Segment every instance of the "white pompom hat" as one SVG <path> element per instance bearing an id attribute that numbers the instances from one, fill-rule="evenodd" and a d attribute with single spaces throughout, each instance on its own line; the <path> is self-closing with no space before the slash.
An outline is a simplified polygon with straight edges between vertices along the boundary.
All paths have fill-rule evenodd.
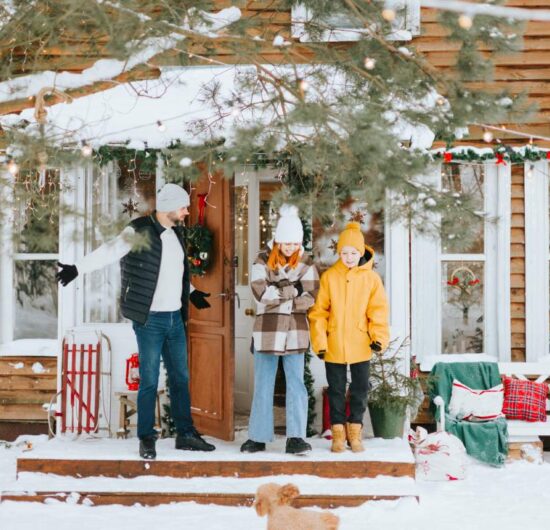
<path id="1" fill-rule="evenodd" d="M 303 243 L 303 228 L 302 223 L 298 215 L 298 207 L 291 205 L 283 204 L 279 211 L 280 216 L 278 220 L 275 232 L 274 239 L 275 243 Z"/>

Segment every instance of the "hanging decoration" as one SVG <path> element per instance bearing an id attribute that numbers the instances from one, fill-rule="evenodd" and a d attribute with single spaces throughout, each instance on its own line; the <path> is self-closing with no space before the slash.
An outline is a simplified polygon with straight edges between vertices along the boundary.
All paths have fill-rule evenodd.
<path id="1" fill-rule="evenodd" d="M 211 262 L 213 242 L 213 233 L 205 226 L 205 213 L 207 205 L 207 198 L 208 194 L 198 194 L 198 223 L 186 229 L 187 249 L 187 253 L 190 270 L 192 275 L 204 276 Z"/>
<path id="2" fill-rule="evenodd" d="M 128 214 L 130 218 L 131 217 L 136 213 L 138 212 L 138 208 L 139 202 L 135 201 L 131 198 L 130 197 L 127 201 L 122 203 L 123 209 L 123 214 Z"/>

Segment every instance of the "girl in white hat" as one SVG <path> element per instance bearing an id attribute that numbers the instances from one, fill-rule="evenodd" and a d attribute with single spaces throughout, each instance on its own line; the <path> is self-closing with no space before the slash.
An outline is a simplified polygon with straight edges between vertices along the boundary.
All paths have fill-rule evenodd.
<path id="1" fill-rule="evenodd" d="M 314 302 L 319 285 L 318 272 L 310 257 L 303 250 L 303 229 L 296 206 L 282 205 L 280 215 L 273 240 L 259 254 L 251 271 L 251 287 L 257 305 L 257 309 L 253 332 L 253 341 L 255 376 L 254 393 L 249 428 L 249 438 L 241 447 L 242 452 L 252 453 L 265 450 L 265 443 L 273 441 L 273 403 L 275 380 L 280 357 L 282 358 L 286 382 L 286 453 L 305 454 L 311 450 L 311 446 L 305 442 L 308 406 L 308 397 L 304 382 L 305 353 L 309 348 L 309 336 L 307 312 Z"/>

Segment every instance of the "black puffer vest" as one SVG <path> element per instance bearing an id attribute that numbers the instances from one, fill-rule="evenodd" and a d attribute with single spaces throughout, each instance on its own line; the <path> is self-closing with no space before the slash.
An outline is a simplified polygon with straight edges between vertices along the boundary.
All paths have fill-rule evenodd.
<path id="1" fill-rule="evenodd" d="M 162 242 L 160 236 L 165 229 L 158 221 L 154 212 L 153 214 L 135 219 L 130 224 L 136 232 L 146 237 L 147 247 L 137 251 L 131 251 L 121 259 L 121 288 L 120 305 L 122 314 L 127 318 L 144 325 L 147 320 L 157 283 L 160 267 L 162 251 Z M 182 246 L 184 253 L 184 268 L 181 312 L 183 321 L 187 322 L 190 284 L 189 271 L 185 248 L 183 227 L 177 226 L 173 228 Z"/>

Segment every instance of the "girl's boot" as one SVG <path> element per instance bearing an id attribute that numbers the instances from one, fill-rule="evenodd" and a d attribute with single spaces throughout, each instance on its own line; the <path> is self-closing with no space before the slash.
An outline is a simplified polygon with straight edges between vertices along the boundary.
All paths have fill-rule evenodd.
<path id="1" fill-rule="evenodd" d="M 347 439 L 351 448 L 352 452 L 364 452 L 364 447 L 362 443 L 362 424 L 358 423 L 346 423 L 346 429 Z"/>
<path id="2" fill-rule="evenodd" d="M 332 442 L 331 451 L 338 453 L 345 451 L 345 444 L 346 436 L 343 424 L 335 424 L 331 426 L 332 438 Z"/>

